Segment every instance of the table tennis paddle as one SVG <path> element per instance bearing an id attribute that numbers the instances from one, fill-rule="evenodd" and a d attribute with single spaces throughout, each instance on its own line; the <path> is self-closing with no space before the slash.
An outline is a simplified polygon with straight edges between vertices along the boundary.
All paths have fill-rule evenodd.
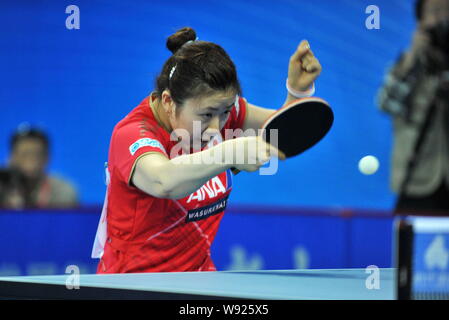
<path id="1" fill-rule="evenodd" d="M 265 121 L 261 128 L 263 137 L 269 144 L 271 139 L 270 129 L 277 129 L 278 140 L 277 146 L 274 142 L 272 144 L 285 154 L 286 158 L 290 158 L 300 154 L 317 144 L 329 131 L 332 126 L 334 118 L 332 110 L 326 101 L 317 97 L 307 97 L 295 100 L 287 104 L 277 111 Z M 240 171 L 233 167 L 232 172 L 236 174 Z"/>

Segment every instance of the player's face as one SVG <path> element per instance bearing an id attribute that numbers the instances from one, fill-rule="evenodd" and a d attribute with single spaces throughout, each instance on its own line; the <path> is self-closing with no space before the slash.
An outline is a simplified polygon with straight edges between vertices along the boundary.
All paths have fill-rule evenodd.
<path id="1" fill-rule="evenodd" d="M 174 122 L 177 122 L 172 124 L 174 129 L 183 129 L 188 132 L 190 137 L 189 142 L 192 147 L 199 146 L 203 149 L 207 144 L 224 126 L 229 116 L 236 99 L 236 94 L 234 90 L 230 90 L 228 91 L 217 91 L 210 95 L 194 98 L 187 99 L 181 108 Z"/>
<path id="2" fill-rule="evenodd" d="M 30 139 L 22 139 L 18 141 L 13 150 L 10 161 L 10 165 L 22 172 L 27 178 L 34 179 L 39 177 L 44 173 L 48 158 L 45 148 L 42 142 L 38 139 L 28 138 Z"/>

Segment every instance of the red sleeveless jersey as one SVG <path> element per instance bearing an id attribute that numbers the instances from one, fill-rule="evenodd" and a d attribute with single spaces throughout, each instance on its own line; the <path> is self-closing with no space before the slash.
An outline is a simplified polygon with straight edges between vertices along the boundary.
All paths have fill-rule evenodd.
<path id="1" fill-rule="evenodd" d="M 138 159 L 147 153 L 156 152 L 164 154 L 169 158 L 171 148 L 177 143 L 170 140 L 170 134 L 162 128 L 156 118 L 150 105 L 154 99 L 150 95 L 116 125 L 113 131 L 109 149 L 108 166 L 110 181 L 108 186 L 106 215 L 107 223 L 107 236 L 103 254 L 99 263 L 97 273 L 173 272 L 188 271 L 216 271 L 211 258 L 210 248 L 217 231 L 232 188 L 232 174 L 229 169 L 212 178 L 199 189 L 183 199 L 175 200 L 158 198 L 145 193 L 130 184 L 130 180 L 135 165 Z M 225 129 L 242 129 L 246 114 L 246 100 L 238 96 L 221 134 L 223 138 Z"/>

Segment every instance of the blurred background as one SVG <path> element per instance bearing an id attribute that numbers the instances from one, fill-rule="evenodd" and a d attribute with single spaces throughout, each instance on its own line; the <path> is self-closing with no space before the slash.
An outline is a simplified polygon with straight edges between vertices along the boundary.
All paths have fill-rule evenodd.
<path id="1" fill-rule="evenodd" d="M 83 272 L 95 272 L 97 261 L 89 258 L 105 192 L 104 163 L 107 159 L 110 136 L 115 124 L 136 106 L 152 91 L 155 78 L 170 53 L 165 47 L 166 38 L 181 27 L 189 26 L 195 29 L 200 39 L 214 42 L 222 46 L 235 62 L 245 98 L 254 104 L 275 109 L 280 107 L 286 96 L 285 82 L 289 59 L 302 39 L 307 39 L 324 68 L 316 84 L 316 94 L 329 102 L 335 114 L 334 125 L 327 137 L 315 147 L 302 155 L 283 163 L 276 175 L 271 176 L 243 173 L 235 177 L 229 210 L 223 220 L 213 247 L 214 261 L 220 269 L 361 268 L 371 265 L 389 268 L 392 264 L 392 210 L 396 197 L 390 188 L 390 162 L 392 143 L 392 126 L 390 117 L 378 109 L 377 96 L 387 71 L 410 42 L 416 24 L 413 0 L 345 0 L 333 1 L 279 0 L 181 1 L 137 0 L 129 1 L 107 0 L 73 1 L 22 0 L 0 2 L 0 164 L 6 168 L 9 160 L 11 135 L 21 126 L 35 127 L 46 132 L 50 142 L 48 172 L 71 185 L 76 192 L 78 205 L 69 209 L 5 209 L 0 211 L 0 275 L 12 275 L 64 273 L 66 265 L 77 264 Z M 359 159 L 370 154 L 379 159 L 380 168 L 374 175 L 363 175 L 358 168 Z M 68 29 L 66 7 L 76 4 L 80 13 L 79 29 Z M 380 28 L 367 29 L 366 21 L 371 13 L 365 9 L 374 3 L 380 10 Z"/>

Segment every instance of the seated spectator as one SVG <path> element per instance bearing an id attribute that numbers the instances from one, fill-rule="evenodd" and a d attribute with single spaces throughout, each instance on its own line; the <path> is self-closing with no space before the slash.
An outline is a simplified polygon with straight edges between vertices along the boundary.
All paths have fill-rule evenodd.
<path id="1" fill-rule="evenodd" d="M 56 177 L 47 174 L 46 169 L 49 158 L 49 141 L 47 135 L 40 130 L 27 128 L 28 129 L 16 131 L 11 138 L 11 152 L 9 160 L 9 167 L 0 171 L 0 207 L 17 209 L 30 208 L 68 208 L 77 206 L 77 194 L 75 188 L 68 182 Z"/>

